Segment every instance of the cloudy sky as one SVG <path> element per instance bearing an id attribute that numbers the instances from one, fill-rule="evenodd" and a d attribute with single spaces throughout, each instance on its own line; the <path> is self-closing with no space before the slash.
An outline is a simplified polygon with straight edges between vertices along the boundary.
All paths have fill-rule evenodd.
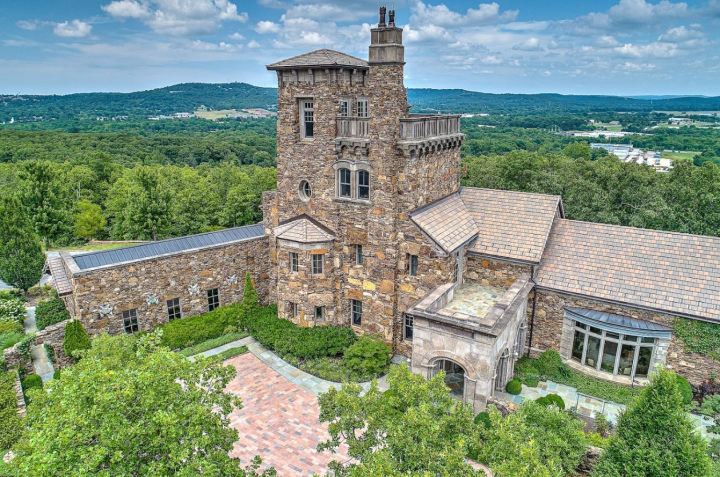
<path id="1" fill-rule="evenodd" d="M 239 81 L 274 86 L 275 77 L 264 69 L 265 64 L 309 50 L 328 47 L 366 58 L 370 27 L 377 19 L 378 0 L 45 0 L 0 0 L 0 93 L 61 93 L 95 91 L 134 91 L 184 82 L 224 82 Z M 619 0 L 500 0 L 491 3 L 463 0 L 395 0 L 397 23 L 404 28 L 406 48 L 406 85 L 413 87 L 460 88 L 487 92 L 643 95 L 658 94 L 691 94 L 720 95 L 720 0 L 673 1 Z"/>

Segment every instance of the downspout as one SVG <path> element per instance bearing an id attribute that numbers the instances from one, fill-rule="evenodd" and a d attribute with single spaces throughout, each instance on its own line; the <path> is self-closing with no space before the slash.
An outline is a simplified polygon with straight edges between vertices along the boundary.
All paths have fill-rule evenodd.
<path id="1" fill-rule="evenodd" d="M 528 348 L 526 356 L 529 357 L 531 352 L 533 340 L 534 324 L 535 316 L 536 312 L 537 294 L 537 290 L 535 286 L 533 289 L 533 298 L 531 315 Z M 535 276 L 536 268 L 537 267 L 533 266 L 532 271 L 532 276 L 533 282 Z"/>

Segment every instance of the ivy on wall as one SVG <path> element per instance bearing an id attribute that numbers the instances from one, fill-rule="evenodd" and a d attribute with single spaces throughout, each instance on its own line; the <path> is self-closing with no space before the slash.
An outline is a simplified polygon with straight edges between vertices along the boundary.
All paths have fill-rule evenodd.
<path id="1" fill-rule="evenodd" d="M 700 321 L 681 318 L 676 318 L 673 325 L 674 333 L 677 338 L 683 343 L 684 347 L 687 351 L 697 353 L 711 358 L 720 361 L 720 325 Z"/>

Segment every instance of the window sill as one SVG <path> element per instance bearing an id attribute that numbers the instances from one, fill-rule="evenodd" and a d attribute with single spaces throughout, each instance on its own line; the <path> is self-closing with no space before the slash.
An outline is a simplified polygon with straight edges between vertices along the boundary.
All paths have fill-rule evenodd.
<path id="1" fill-rule="evenodd" d="M 371 205 L 371 201 L 368 199 L 361 199 L 349 198 L 339 197 L 335 197 L 332 199 L 336 202 L 345 203 L 352 203 L 360 205 L 368 206 Z"/>

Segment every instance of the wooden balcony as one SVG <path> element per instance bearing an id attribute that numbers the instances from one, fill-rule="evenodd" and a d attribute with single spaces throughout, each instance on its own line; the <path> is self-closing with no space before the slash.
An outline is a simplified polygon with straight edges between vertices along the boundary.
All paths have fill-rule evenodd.
<path id="1" fill-rule="evenodd" d="M 453 135 L 460 133 L 460 115 L 446 115 L 440 116 L 418 115 L 412 115 L 409 117 L 400 119 L 401 133 L 401 140 L 406 141 L 413 141 Z"/>
<path id="2" fill-rule="evenodd" d="M 338 117 L 336 121 L 336 137 L 341 138 L 369 138 L 369 118 L 353 117 Z"/>

